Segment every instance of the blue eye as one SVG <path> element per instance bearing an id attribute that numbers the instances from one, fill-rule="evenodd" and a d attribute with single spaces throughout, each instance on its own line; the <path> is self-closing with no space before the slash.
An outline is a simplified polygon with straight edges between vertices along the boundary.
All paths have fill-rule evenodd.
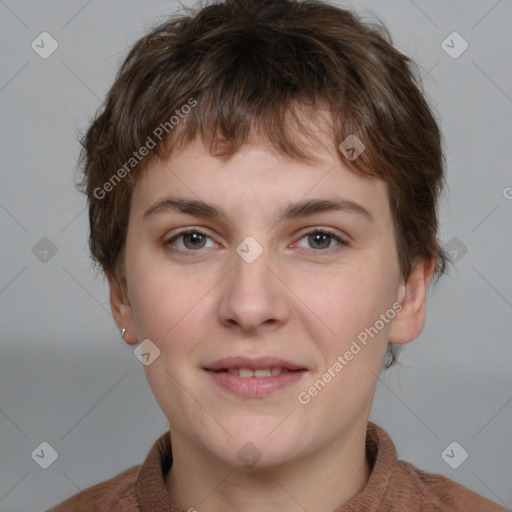
<path id="1" fill-rule="evenodd" d="M 172 251 L 188 255 L 201 249 L 207 248 L 207 239 L 212 240 L 213 244 L 209 246 L 215 248 L 216 244 L 207 233 L 199 229 L 191 228 L 180 232 L 176 234 L 167 241 L 166 245 L 171 247 Z M 348 242 L 342 238 L 327 230 L 315 229 L 304 234 L 299 240 L 307 239 L 308 244 L 313 245 L 317 244 L 321 247 L 310 247 L 312 251 L 318 253 L 319 256 L 324 255 L 339 251 L 342 248 L 339 246 L 347 246 Z M 182 239 L 182 247 L 175 247 L 175 242 Z M 334 247 L 330 246 L 333 241 L 339 242 Z"/>

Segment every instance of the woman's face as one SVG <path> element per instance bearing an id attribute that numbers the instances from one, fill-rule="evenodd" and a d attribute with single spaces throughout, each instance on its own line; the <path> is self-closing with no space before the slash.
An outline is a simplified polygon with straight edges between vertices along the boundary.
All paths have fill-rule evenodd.
<path id="1" fill-rule="evenodd" d="M 234 467 L 252 460 L 263 466 L 280 464 L 331 446 L 354 428 L 366 424 L 380 368 L 405 289 L 400 274 L 385 182 L 357 175 L 344 167 L 334 152 L 319 150 L 320 164 L 300 164 L 255 146 L 246 147 L 225 164 L 210 155 L 198 140 L 166 161 L 151 163 L 133 191 L 126 245 L 126 297 L 121 320 L 133 342 L 148 340 L 160 350 L 159 356 L 144 369 L 155 397 L 169 421 L 174 445 L 180 443 Z M 338 208 L 318 208 L 322 201 L 338 202 Z"/>

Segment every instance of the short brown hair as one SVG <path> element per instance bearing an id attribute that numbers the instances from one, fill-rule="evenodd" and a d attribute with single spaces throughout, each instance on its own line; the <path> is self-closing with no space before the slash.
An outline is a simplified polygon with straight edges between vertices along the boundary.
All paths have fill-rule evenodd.
<path id="1" fill-rule="evenodd" d="M 448 258 L 439 243 L 437 205 L 444 179 L 444 161 L 441 132 L 423 93 L 417 65 L 392 46 L 391 35 L 383 24 L 363 22 L 357 14 L 323 2 L 311 0 L 224 0 L 187 10 L 186 14 L 173 16 L 137 41 L 123 63 L 103 105 L 82 140 L 81 165 L 84 175 L 80 186 L 89 199 L 90 244 L 93 259 L 108 277 L 119 283 L 123 272 L 123 256 L 132 190 L 140 173 L 153 159 L 169 156 L 176 149 L 200 136 L 213 155 L 227 160 L 256 134 L 279 152 L 293 159 L 307 161 L 311 158 L 291 132 L 289 120 L 291 114 L 296 127 L 307 133 L 308 129 L 294 113 L 302 109 L 327 112 L 331 121 L 332 141 L 336 146 L 353 134 L 365 144 L 365 151 L 354 161 L 338 150 L 340 160 L 353 171 L 383 179 L 387 184 L 401 274 L 407 279 L 415 262 L 422 258 L 435 259 L 435 276 L 444 273 Z M 396 361 L 396 346 L 389 345 L 387 368 Z M 145 158 L 135 159 L 134 152 L 143 147 L 150 148 Z M 162 142 L 151 145 L 159 126 Z M 185 114 L 176 125 L 170 119 Z M 194 103 L 194 108 L 183 108 Z"/>

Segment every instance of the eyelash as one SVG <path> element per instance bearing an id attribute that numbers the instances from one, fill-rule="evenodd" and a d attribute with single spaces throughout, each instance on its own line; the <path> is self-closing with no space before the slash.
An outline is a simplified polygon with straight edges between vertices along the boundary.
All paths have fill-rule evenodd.
<path id="1" fill-rule="evenodd" d="M 314 229 L 305 233 L 301 236 L 300 240 L 310 235 L 319 233 L 328 235 L 339 243 L 339 244 L 328 249 L 312 249 L 313 252 L 322 253 L 318 256 L 330 255 L 340 250 L 339 246 L 348 246 L 349 244 L 346 240 L 326 229 Z M 172 247 L 173 242 L 179 238 L 191 234 L 199 234 L 211 238 L 208 234 L 200 229 L 194 228 L 188 228 L 173 235 L 170 239 L 165 242 L 165 245 L 170 247 L 173 252 L 183 254 L 186 256 L 192 256 L 192 253 L 198 252 L 201 250 L 183 250 Z"/>

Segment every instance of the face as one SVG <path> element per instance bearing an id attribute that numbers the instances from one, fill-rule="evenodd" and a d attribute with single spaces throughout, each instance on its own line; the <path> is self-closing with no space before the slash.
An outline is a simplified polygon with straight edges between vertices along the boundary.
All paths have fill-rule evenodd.
<path id="1" fill-rule="evenodd" d="M 210 155 L 198 140 L 165 161 L 152 163 L 140 178 L 132 196 L 125 259 L 126 293 L 116 317 L 131 333 L 133 343 L 149 339 L 161 353 L 145 370 L 154 395 L 169 420 L 173 442 L 232 466 L 241 466 L 245 449 L 261 455 L 261 465 L 281 464 L 323 450 L 348 437 L 356 426 L 366 425 L 379 371 L 397 316 L 396 304 L 404 299 L 404 287 L 399 270 L 393 227 L 385 182 L 361 176 L 344 167 L 336 154 L 326 149 L 317 150 L 318 164 L 300 164 L 256 146 L 246 147 L 225 164 Z M 338 208 L 321 208 L 327 201 L 338 202 Z M 207 203 L 211 208 L 195 206 L 185 201 Z"/>

